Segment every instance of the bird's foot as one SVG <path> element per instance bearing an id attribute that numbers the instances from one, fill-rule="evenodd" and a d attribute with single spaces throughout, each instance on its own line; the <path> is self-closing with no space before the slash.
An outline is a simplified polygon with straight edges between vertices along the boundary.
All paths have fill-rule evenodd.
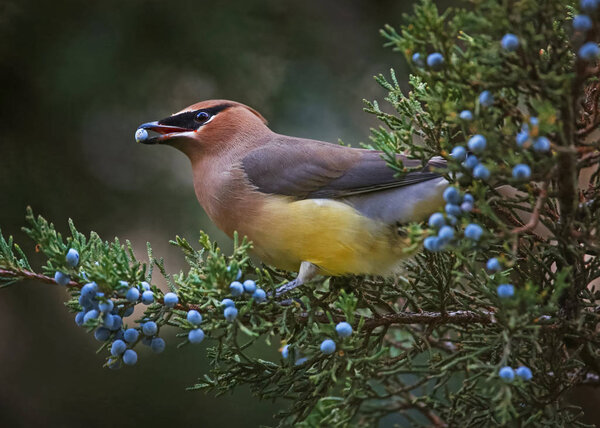
<path id="1" fill-rule="evenodd" d="M 288 292 L 301 285 L 302 285 L 302 281 L 300 281 L 297 277 L 296 279 L 280 287 L 275 290 L 275 297 L 278 297 Z"/>

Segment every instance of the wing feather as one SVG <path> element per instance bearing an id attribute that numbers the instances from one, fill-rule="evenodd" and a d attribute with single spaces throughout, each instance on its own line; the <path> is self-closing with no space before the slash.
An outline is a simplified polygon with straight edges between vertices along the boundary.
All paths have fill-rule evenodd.
<path id="1" fill-rule="evenodd" d="M 388 166 L 382 156 L 382 152 L 344 147 L 318 141 L 282 137 L 249 152 L 242 160 L 242 166 L 249 180 L 259 192 L 291 196 L 299 199 L 316 198 L 340 199 L 350 196 L 408 186 L 437 178 L 441 175 L 431 170 L 432 167 L 441 168 L 445 167 L 445 161 L 440 158 L 434 159 L 420 171 L 410 172 L 397 177 L 395 171 Z M 421 165 L 420 161 L 401 157 L 407 167 L 415 167 Z"/>

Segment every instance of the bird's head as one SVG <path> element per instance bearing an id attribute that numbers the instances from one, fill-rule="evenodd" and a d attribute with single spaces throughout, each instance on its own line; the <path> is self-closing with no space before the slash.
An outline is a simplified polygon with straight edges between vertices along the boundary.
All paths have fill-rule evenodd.
<path id="1" fill-rule="evenodd" d="M 267 121 L 257 111 L 241 103 L 225 100 L 207 100 L 192 105 L 166 118 L 157 121 L 145 123 L 139 126 L 135 136 L 136 141 L 145 144 L 167 144 L 175 147 L 190 156 L 194 153 L 221 149 L 228 144 L 239 139 L 239 135 L 250 135 L 265 130 Z"/>

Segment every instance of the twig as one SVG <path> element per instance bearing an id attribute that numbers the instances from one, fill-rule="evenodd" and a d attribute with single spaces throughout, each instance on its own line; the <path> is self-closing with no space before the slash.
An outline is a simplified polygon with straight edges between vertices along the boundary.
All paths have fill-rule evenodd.
<path id="1" fill-rule="evenodd" d="M 34 280 L 50 284 L 57 284 L 57 282 L 52 278 L 42 274 L 26 270 L 9 270 L 0 268 L 0 278 L 13 278 L 17 280 Z M 199 305 L 189 304 L 183 304 L 179 303 L 173 308 L 181 310 L 198 309 Z M 83 284 L 71 280 L 66 286 L 66 288 L 82 288 Z M 164 303 L 164 299 L 162 297 L 155 300 L 159 303 Z"/>
<path id="2" fill-rule="evenodd" d="M 494 322 L 492 311 L 484 311 L 478 312 L 472 311 L 461 310 L 447 312 L 443 314 L 439 312 L 403 312 L 383 315 L 377 318 L 370 318 L 365 320 L 363 327 L 368 330 L 372 330 L 380 326 L 385 326 L 397 324 L 471 324 L 476 323 L 489 324 Z M 326 323 L 330 322 L 329 317 L 325 314 L 317 314 L 312 317 L 317 321 Z M 307 321 L 310 315 L 308 312 L 299 314 L 299 321 Z M 341 315 L 338 317 L 332 317 L 335 322 L 345 320 L 345 316 Z"/>
<path id="3" fill-rule="evenodd" d="M 24 279 L 35 280 L 51 284 L 57 284 L 57 282 L 52 278 L 45 275 L 25 270 L 8 270 L 0 268 L 0 278 L 5 277 L 19 279 Z M 82 285 L 74 281 L 70 281 L 66 286 L 68 287 L 81 288 Z"/>
<path id="4" fill-rule="evenodd" d="M 534 229 L 538 225 L 542 208 L 546 199 L 547 195 L 547 191 L 549 184 L 548 180 L 543 184 L 532 213 L 532 215 L 528 222 L 522 226 L 512 229 L 511 234 L 518 234 Z"/>

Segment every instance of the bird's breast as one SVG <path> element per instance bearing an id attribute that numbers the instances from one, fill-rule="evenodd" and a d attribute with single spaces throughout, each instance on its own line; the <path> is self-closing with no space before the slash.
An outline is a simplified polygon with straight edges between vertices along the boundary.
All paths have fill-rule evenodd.
<path id="1" fill-rule="evenodd" d="M 342 202 L 328 199 L 317 199 L 295 200 L 287 197 L 271 195 L 264 199 L 261 207 L 255 218 L 248 218 L 238 228 L 253 241 L 255 251 L 266 262 L 287 270 L 297 270 L 302 261 L 307 261 L 319 266 L 324 274 L 332 275 L 355 274 L 388 274 L 395 269 L 400 258 L 407 255 L 402 251 L 407 245 L 405 238 L 399 235 L 396 227 L 366 217 L 352 207 Z"/>

